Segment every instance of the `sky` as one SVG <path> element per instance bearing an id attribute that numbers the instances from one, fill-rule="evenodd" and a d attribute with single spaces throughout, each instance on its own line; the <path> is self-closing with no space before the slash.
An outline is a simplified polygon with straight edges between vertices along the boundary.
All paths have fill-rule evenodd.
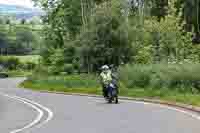
<path id="1" fill-rule="evenodd" d="M 33 2 L 30 0 L 0 0 L 0 4 L 14 5 L 17 5 L 26 7 L 33 8 Z"/>

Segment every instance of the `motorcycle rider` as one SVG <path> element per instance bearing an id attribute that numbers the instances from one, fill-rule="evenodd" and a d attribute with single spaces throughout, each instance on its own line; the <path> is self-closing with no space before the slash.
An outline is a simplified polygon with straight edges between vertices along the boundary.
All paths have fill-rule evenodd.
<path id="1" fill-rule="evenodd" d="M 100 80 L 102 87 L 103 94 L 104 98 L 107 98 L 108 96 L 107 86 L 112 82 L 112 72 L 109 67 L 108 65 L 103 65 L 105 66 L 102 66 L 101 70 L 102 72 L 100 74 Z"/>

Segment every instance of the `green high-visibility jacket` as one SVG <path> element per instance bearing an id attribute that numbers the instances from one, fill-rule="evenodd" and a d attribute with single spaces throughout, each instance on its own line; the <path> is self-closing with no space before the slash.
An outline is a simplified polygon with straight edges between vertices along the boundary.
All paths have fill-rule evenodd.
<path id="1" fill-rule="evenodd" d="M 100 74 L 101 80 L 101 81 L 104 85 L 108 85 L 112 80 L 112 73 L 109 69 L 108 71 L 105 71 Z"/>

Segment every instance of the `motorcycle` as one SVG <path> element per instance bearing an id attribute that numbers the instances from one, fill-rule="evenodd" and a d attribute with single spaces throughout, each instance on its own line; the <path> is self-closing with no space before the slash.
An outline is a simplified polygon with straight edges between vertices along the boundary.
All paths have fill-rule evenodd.
<path id="1" fill-rule="evenodd" d="M 108 103 L 112 103 L 114 101 L 117 105 L 118 103 L 118 89 L 117 85 L 112 82 L 109 84 L 108 83 L 107 90 L 107 98 L 106 98 L 108 102 Z"/>

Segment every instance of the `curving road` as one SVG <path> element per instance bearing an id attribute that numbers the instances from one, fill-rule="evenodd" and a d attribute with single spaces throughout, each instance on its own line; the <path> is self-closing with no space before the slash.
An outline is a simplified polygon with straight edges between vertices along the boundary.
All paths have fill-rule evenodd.
<path id="1" fill-rule="evenodd" d="M 93 98 L 74 96 L 70 96 L 55 94 L 40 93 L 17 88 L 16 85 L 24 79 L 0 79 L 0 132 L 3 133 L 70 133 L 200 133 L 200 117 L 194 113 L 159 105 L 130 101 L 121 101 L 119 105 L 111 104 L 106 104 L 101 98 Z"/>

